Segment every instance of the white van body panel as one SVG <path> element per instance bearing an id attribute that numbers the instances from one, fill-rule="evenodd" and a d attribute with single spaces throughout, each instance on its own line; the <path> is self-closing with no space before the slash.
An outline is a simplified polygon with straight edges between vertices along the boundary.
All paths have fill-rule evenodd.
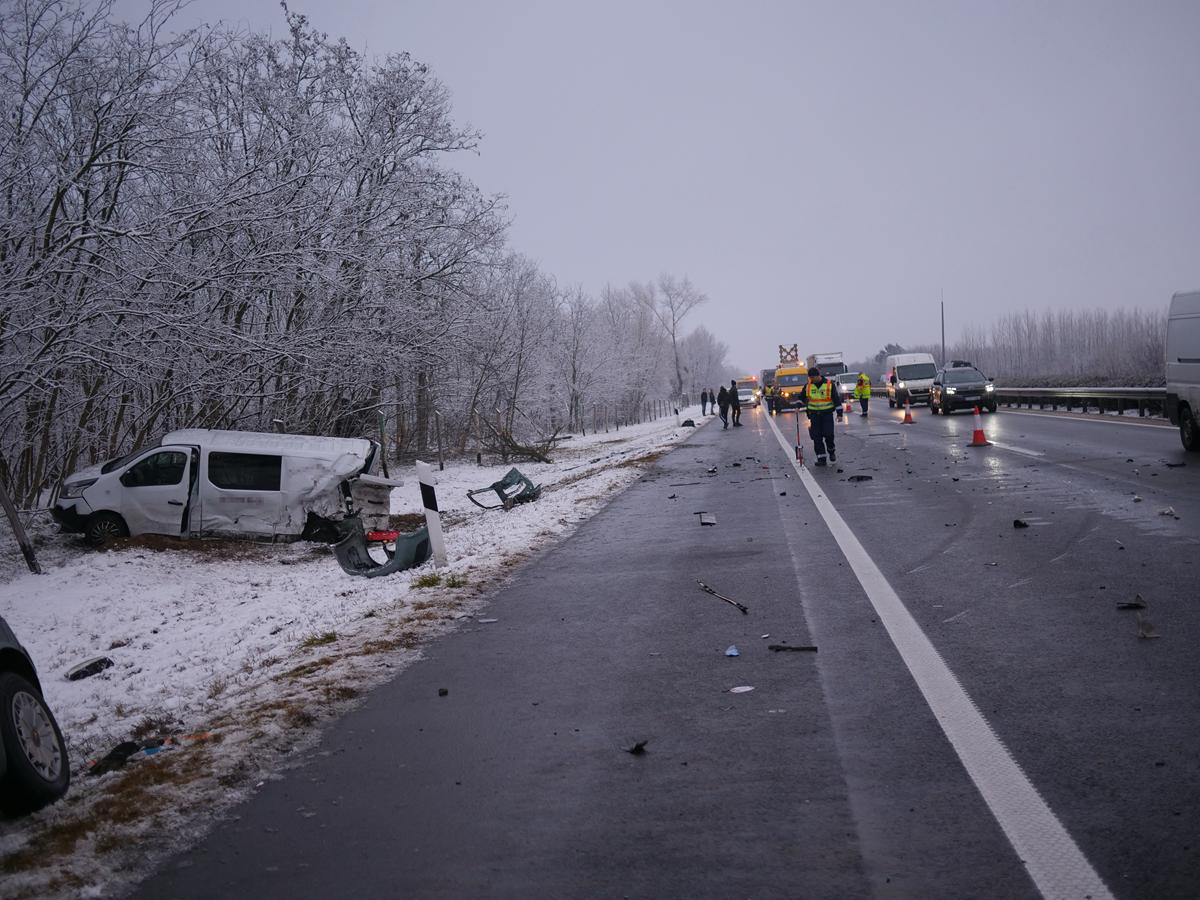
<path id="1" fill-rule="evenodd" d="M 339 518 L 345 511 L 342 483 L 350 482 L 356 504 L 374 520 L 363 522 L 368 529 L 385 527 L 390 487 L 376 484 L 356 485 L 357 476 L 374 472 L 381 453 L 379 445 L 371 440 L 217 430 L 189 429 L 166 433 L 157 447 L 148 448 L 106 473 L 94 466 L 68 477 L 56 509 L 67 514 L 61 518 L 80 523 L 98 511 L 114 511 L 122 517 L 130 534 L 223 535 L 288 540 L 302 535 L 310 512 L 326 518 Z M 138 468 L 158 475 L 139 485 Z M 94 481 L 80 492 L 68 490 L 74 483 Z M 175 468 L 163 469 L 174 464 L 181 469 L 177 480 Z"/>
<path id="2" fill-rule="evenodd" d="M 1166 378 L 1166 411 L 1171 422 L 1179 426 L 1182 415 L 1190 415 L 1193 420 L 1200 419 L 1200 291 L 1175 294 L 1171 301 L 1167 322 L 1165 362 Z"/>

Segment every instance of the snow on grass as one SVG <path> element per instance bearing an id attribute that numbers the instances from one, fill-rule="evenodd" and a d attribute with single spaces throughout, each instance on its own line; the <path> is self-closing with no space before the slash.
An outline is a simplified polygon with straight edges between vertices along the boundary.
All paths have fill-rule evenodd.
<path id="1" fill-rule="evenodd" d="M 468 501 L 464 492 L 500 480 L 510 464 L 481 467 L 456 461 L 439 474 L 438 498 L 445 526 L 449 567 L 436 573 L 431 565 L 372 580 L 344 574 L 327 546 L 304 543 L 281 545 L 148 538 L 105 551 L 90 550 L 72 536 L 41 537 L 39 552 L 45 575 L 24 574 L 15 547 L 3 547 L 0 610 L 36 662 L 48 702 L 69 744 L 74 784 L 65 800 L 25 819 L 0 823 L 0 896 L 108 894 L 143 873 L 149 861 L 130 848 L 151 832 L 161 853 L 170 847 L 163 834 L 193 833 L 207 822 L 198 809 L 218 809 L 244 796 L 295 752 L 312 744 L 320 722 L 343 711 L 363 693 L 419 657 L 421 643 L 470 619 L 496 585 L 527 555 L 566 536 L 667 447 L 693 433 L 671 418 L 564 441 L 549 464 L 517 463 L 522 472 L 545 487 L 539 500 L 510 510 L 483 511 Z M 87 767 L 121 741 L 171 738 L 166 750 L 99 777 L 86 777 Z M 412 467 L 402 470 L 406 485 L 393 491 L 393 514 L 421 513 L 421 499 Z M 99 675 L 71 683 L 64 675 L 75 663 L 106 655 L 115 665 Z M 683 412 L 701 422 L 697 408 Z"/>

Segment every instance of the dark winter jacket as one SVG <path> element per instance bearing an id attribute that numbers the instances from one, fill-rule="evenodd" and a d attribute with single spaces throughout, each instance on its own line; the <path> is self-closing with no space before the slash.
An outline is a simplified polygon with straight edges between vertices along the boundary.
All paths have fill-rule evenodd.
<path id="1" fill-rule="evenodd" d="M 723 409 L 728 407 L 729 403 L 729 397 L 727 389 L 722 386 L 717 395 L 717 402 L 719 407 Z"/>

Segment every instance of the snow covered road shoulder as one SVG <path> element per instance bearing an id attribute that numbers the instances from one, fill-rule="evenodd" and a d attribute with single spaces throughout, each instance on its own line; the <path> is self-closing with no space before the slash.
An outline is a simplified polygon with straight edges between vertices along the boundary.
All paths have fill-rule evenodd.
<path id="1" fill-rule="evenodd" d="M 204 826 L 195 810 L 229 804 L 286 761 L 285 754 L 311 744 L 319 724 L 418 657 L 423 641 L 473 617 L 496 585 L 530 552 L 555 543 L 641 474 L 643 465 L 692 433 L 671 418 L 564 441 L 549 464 L 516 464 L 544 491 L 538 501 L 505 510 L 483 511 L 469 502 L 465 491 L 499 481 L 511 465 L 448 464 L 436 488 L 445 526 L 449 567 L 436 572 L 430 564 L 388 577 L 368 580 L 344 574 L 326 545 L 138 540 L 105 552 L 86 549 L 74 537 L 54 535 L 39 549 L 46 575 L 22 574 L 15 548 L 6 547 L 0 610 L 32 655 L 70 748 L 74 782 L 65 800 L 33 816 L 0 824 L 0 896 L 109 894 L 166 848 L 161 836 Z M 136 758 L 112 774 L 87 778 L 88 765 L 123 740 L 151 741 L 176 736 L 153 760 Z M 406 485 L 393 491 L 393 514 L 421 513 L 420 489 L 411 466 L 401 471 Z M 108 656 L 115 665 L 98 675 L 71 683 L 64 675 L 73 665 L 95 656 Z M 112 799 L 131 792 L 142 812 L 132 816 L 112 810 Z M 171 774 L 146 791 L 144 774 L 151 765 Z M 133 849 L 140 836 L 158 834 L 156 852 Z M 704 424 L 696 407 L 679 416 Z"/>

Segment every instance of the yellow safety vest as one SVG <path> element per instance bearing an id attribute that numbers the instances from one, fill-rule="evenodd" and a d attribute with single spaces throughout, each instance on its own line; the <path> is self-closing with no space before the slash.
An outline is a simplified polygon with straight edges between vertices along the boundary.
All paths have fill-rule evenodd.
<path id="1" fill-rule="evenodd" d="M 864 374 L 860 376 L 855 386 L 854 395 L 856 399 L 869 399 L 871 391 L 870 378 Z"/>
<path id="2" fill-rule="evenodd" d="M 810 382 L 805 388 L 805 394 L 807 410 L 811 413 L 816 413 L 833 410 L 833 403 L 831 394 L 832 390 L 831 382 L 827 380 L 818 386 Z"/>

